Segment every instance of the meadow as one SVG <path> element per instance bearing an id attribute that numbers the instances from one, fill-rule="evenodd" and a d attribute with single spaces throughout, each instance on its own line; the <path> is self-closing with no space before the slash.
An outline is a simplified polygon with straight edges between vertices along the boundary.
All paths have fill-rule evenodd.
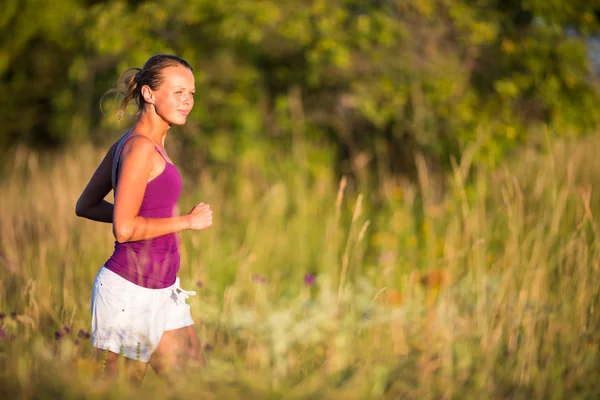
<path id="1" fill-rule="evenodd" d="M 475 167 L 472 156 L 477 149 L 468 148 L 446 178 L 442 195 L 438 176 L 431 174 L 423 161 L 417 158 L 418 177 L 413 183 L 393 176 L 381 176 L 376 185 L 362 185 L 326 170 L 315 173 L 298 167 L 276 169 L 267 178 L 248 168 L 210 168 L 185 178 L 182 213 L 201 200 L 214 208 L 214 225 L 207 232 L 183 232 L 181 276 L 182 287 L 199 293 L 189 299 L 207 363 L 178 388 L 163 383 L 150 370 L 139 391 L 122 382 L 109 385 L 96 379 L 89 338 L 91 288 L 96 273 L 113 249 L 111 226 L 75 217 L 75 201 L 104 153 L 89 145 L 48 157 L 20 148 L 3 171 L 0 188 L 0 397 L 8 399 L 101 398 L 140 396 L 147 398 L 375 399 L 596 398 L 600 395 L 599 311 L 600 287 L 600 238 L 595 217 L 600 211 L 598 150 L 600 137 L 592 136 L 579 141 L 550 143 L 545 151 L 521 150 L 498 168 Z"/>

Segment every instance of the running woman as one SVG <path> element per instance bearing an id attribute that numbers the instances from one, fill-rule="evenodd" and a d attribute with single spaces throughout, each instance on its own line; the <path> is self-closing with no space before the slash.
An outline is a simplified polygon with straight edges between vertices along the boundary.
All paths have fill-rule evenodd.
<path id="1" fill-rule="evenodd" d="M 130 69 L 124 81 L 127 89 L 120 106 L 120 113 L 124 114 L 130 101 L 138 105 L 138 117 L 135 125 L 111 147 L 83 191 L 76 205 L 76 214 L 81 217 L 112 224 L 115 241 L 114 252 L 98 272 L 92 290 L 92 344 L 108 375 L 114 376 L 119 370 L 120 360 L 124 358 L 126 373 L 134 382 L 140 385 L 149 363 L 158 375 L 168 380 L 180 372 L 190 357 L 203 362 L 197 334 L 186 299 L 195 293 L 181 289 L 177 275 L 180 263 L 179 232 L 185 230 L 203 230 L 212 226 L 212 210 L 208 204 L 198 203 L 188 214 L 179 216 L 176 205 L 182 189 L 180 174 L 168 156 L 164 146 L 167 134 L 171 125 L 184 125 L 194 104 L 195 82 L 192 67 L 184 60 L 174 55 L 161 55 L 152 56 L 141 68 Z M 103 199 L 112 189 L 115 193 L 114 205 Z"/>

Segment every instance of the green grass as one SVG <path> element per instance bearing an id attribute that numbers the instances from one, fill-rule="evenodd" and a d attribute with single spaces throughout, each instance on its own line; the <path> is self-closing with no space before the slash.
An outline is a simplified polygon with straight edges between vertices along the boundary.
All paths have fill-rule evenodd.
<path id="1" fill-rule="evenodd" d="M 596 157 L 599 137 L 577 143 L 556 145 L 546 156 L 527 151 L 497 170 L 472 169 L 466 156 L 448 177 L 446 195 L 439 197 L 435 179 L 422 166 L 418 184 L 412 185 L 391 177 L 384 178 L 375 190 L 359 192 L 344 181 L 338 183 L 327 170 L 311 176 L 301 169 L 284 168 L 266 178 L 252 162 L 227 171 L 208 170 L 199 177 L 186 176 L 182 212 L 201 200 L 213 206 L 215 225 L 204 233 L 183 232 L 181 286 L 199 291 L 190 301 L 202 343 L 206 349 L 207 365 L 178 390 L 166 385 L 149 372 L 139 394 L 151 398 L 275 398 L 279 399 L 378 398 L 598 398 L 599 346 L 600 246 L 595 215 L 600 209 L 600 199 L 595 188 L 600 172 Z M 87 146 L 47 161 L 26 150 L 18 152 L 0 184 L 0 311 L 7 315 L 0 323 L 6 337 L 0 339 L 0 398 L 106 398 L 134 395 L 126 384 L 107 385 L 94 380 L 89 339 L 77 338 L 78 329 L 89 330 L 91 288 L 95 274 L 113 249 L 110 226 L 75 218 L 74 202 L 103 154 Z M 313 287 L 304 284 L 306 273 L 317 276 Z M 53 336 L 66 325 L 71 331 L 58 340 Z"/>

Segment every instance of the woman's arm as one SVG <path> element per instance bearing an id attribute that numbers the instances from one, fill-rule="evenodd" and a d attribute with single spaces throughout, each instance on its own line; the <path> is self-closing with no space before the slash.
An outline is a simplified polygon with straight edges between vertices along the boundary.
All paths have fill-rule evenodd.
<path id="1" fill-rule="evenodd" d="M 113 223 L 113 205 L 103 199 L 112 189 L 111 175 L 112 171 L 112 159 L 116 144 L 109 150 L 86 186 L 76 204 L 76 215 L 85 218 L 96 221 L 109 223 Z"/>
<path id="2" fill-rule="evenodd" d="M 138 215 L 143 199 L 147 184 L 153 169 L 153 163 L 158 157 L 151 140 L 141 135 L 137 135 L 130 139 L 124 147 L 121 157 L 113 217 L 113 233 L 118 242 L 127 242 L 148 239 L 188 229 L 201 230 L 212 226 L 212 212 L 209 206 L 201 203 L 186 215 L 167 218 L 147 218 Z"/>

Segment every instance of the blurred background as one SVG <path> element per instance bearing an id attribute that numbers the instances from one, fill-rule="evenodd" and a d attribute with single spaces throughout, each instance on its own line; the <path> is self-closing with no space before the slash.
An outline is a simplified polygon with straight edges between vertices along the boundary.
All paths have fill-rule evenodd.
<path id="1" fill-rule="evenodd" d="M 0 20 L 0 398 L 226 398 L 331 399 L 600 398 L 600 230 L 595 219 L 600 213 L 600 134 L 600 0 L 248 0 L 86 1 L 2 0 Z M 126 69 L 140 66 L 157 52 L 181 55 L 195 68 L 196 104 L 184 127 L 173 127 L 165 148 L 183 175 L 182 213 L 201 201 L 212 204 L 215 224 L 205 232 L 182 232 L 181 286 L 199 293 L 189 301 L 208 366 L 178 386 L 164 385 L 150 371 L 140 393 L 123 384 L 105 385 L 94 378 L 100 366 L 92 361 L 89 339 L 91 289 L 96 273 L 113 251 L 114 241 L 110 226 L 75 217 L 75 202 L 107 150 L 135 121 L 134 106 L 129 117 L 118 122 L 115 111 L 120 99 L 106 94 Z"/>
<path id="2" fill-rule="evenodd" d="M 115 85 L 120 73 L 130 67 L 139 67 L 155 53 L 174 53 L 186 59 L 194 67 L 198 92 L 196 105 L 187 125 L 174 134 L 181 148 L 189 152 L 178 161 L 192 172 L 207 165 L 227 165 L 248 162 L 258 174 L 268 174 L 293 153 L 311 173 L 334 167 L 339 174 L 372 175 L 382 171 L 408 175 L 414 173 L 414 155 L 421 152 L 435 170 L 445 171 L 468 143 L 479 142 L 478 161 L 495 164 L 516 147 L 528 142 L 538 145 L 549 137 L 593 134 L 599 121 L 598 75 L 600 71 L 600 6 L 597 1 L 531 0 L 420 0 L 202 1 L 100 1 L 66 0 L 57 4 L 49 1 L 5 0 L 0 25 L 2 32 L 0 58 L 0 158 L 5 159 L 18 144 L 42 151 L 55 150 L 88 142 L 106 146 L 134 121 L 115 122 L 113 98 L 104 98 L 101 113 L 100 98 Z"/>

